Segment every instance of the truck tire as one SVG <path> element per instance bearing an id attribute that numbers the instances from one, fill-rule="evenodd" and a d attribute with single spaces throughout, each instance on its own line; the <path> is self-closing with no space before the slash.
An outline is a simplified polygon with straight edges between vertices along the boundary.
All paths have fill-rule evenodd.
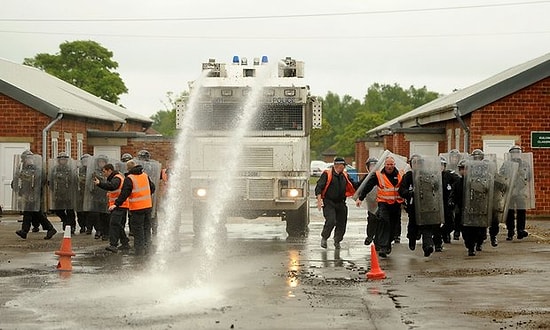
<path id="1" fill-rule="evenodd" d="M 297 210 L 287 211 L 286 218 L 286 231 L 290 237 L 307 237 L 309 233 L 309 227 L 308 229 L 309 221 L 309 206 L 307 201 Z"/>
<path id="2" fill-rule="evenodd" d="M 206 218 L 208 215 L 205 204 L 199 203 L 195 203 L 193 206 L 193 231 L 196 238 L 203 238 L 203 235 L 207 229 L 207 226 L 214 226 L 213 219 Z M 208 230 L 208 236 L 213 234 L 218 238 L 224 237 L 227 235 L 226 222 L 226 218 L 224 217 L 218 221 L 214 230 Z"/>

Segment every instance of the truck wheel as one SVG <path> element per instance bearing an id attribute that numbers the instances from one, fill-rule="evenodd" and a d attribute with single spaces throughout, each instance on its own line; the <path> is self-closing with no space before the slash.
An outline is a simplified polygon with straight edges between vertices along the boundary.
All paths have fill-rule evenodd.
<path id="1" fill-rule="evenodd" d="M 309 209 L 307 201 L 297 210 L 287 211 L 286 220 L 286 230 L 289 236 L 294 237 L 307 237 L 309 233 L 309 227 L 308 229 L 309 221 Z"/>
<path id="2" fill-rule="evenodd" d="M 208 213 L 205 208 L 207 206 L 198 204 L 193 206 L 193 228 L 194 234 L 196 238 L 202 238 L 203 234 L 206 234 L 207 226 L 214 226 L 212 219 L 207 219 Z M 208 231 L 208 235 L 214 234 L 217 238 L 226 237 L 227 233 L 226 224 L 226 218 L 224 217 L 218 220 L 216 227 L 213 231 Z"/>

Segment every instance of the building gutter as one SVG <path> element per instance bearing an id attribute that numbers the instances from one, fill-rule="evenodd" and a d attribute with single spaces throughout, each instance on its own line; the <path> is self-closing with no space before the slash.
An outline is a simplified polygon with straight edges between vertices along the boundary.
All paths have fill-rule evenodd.
<path id="1" fill-rule="evenodd" d="M 465 132 L 464 151 L 464 152 L 469 153 L 470 143 L 470 130 L 460 115 L 458 108 L 458 106 L 454 105 L 453 108 L 453 112 L 455 116 L 459 123 L 462 127 Z"/>

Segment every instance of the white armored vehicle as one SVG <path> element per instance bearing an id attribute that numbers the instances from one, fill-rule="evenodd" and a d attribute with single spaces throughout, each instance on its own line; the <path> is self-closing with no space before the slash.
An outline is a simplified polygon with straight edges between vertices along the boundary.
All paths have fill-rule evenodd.
<path id="1" fill-rule="evenodd" d="M 238 216 L 253 219 L 264 216 L 272 217 L 279 216 L 286 222 L 286 231 L 291 236 L 304 236 L 308 234 L 309 214 L 308 204 L 310 168 L 310 140 L 311 128 L 321 128 L 321 104 L 316 98 L 310 95 L 309 86 L 304 83 L 304 63 L 288 57 L 276 63 L 269 63 L 267 56 L 250 61 L 235 56 L 232 63 L 219 63 L 214 60 L 202 64 L 203 76 L 190 84 L 191 97 L 177 105 L 177 128 L 190 127 L 188 146 L 185 151 L 185 170 L 188 176 L 188 186 L 193 192 L 193 217 L 195 233 L 200 230 L 208 205 L 215 189 L 229 189 L 231 197 L 224 208 L 224 216 Z M 219 178 L 230 180 L 230 188 L 221 188 L 214 185 Z M 247 116 L 251 116 L 244 131 L 236 141 L 235 132 L 242 129 L 241 124 Z M 184 113 L 195 108 L 194 115 L 185 117 Z M 238 164 L 233 168 L 228 168 L 228 164 Z"/>

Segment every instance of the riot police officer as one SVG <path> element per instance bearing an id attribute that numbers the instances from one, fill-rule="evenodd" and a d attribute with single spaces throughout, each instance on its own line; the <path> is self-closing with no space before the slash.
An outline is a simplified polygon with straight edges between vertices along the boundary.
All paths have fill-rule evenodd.
<path id="1" fill-rule="evenodd" d="M 510 199 L 510 204 L 506 220 L 507 234 L 507 240 L 512 240 L 515 232 L 517 232 L 517 238 L 522 239 L 528 236 L 528 232 L 525 230 L 526 222 L 526 210 L 531 209 L 535 207 L 533 166 L 532 153 L 523 153 L 520 146 L 515 145 L 510 148 L 508 153 L 505 154 L 505 158 L 514 162 L 518 163 L 518 171 L 516 179 L 513 185 L 512 195 Z"/>
<path id="2" fill-rule="evenodd" d="M 33 154 L 30 150 L 25 150 L 20 156 L 15 169 L 11 187 L 13 191 L 13 209 L 18 210 L 23 212 L 23 221 L 21 230 L 15 231 L 17 235 L 26 240 L 27 235 L 30 230 L 33 220 L 38 221 L 47 232 L 45 239 L 50 239 L 58 232 L 47 218 L 42 208 L 42 189 L 45 182 L 42 167 L 42 156 Z"/>
<path id="3" fill-rule="evenodd" d="M 77 180 L 75 168 L 74 164 L 66 152 L 61 152 L 56 158 L 55 160 L 50 160 L 49 176 L 50 208 L 61 220 L 63 225 L 63 230 L 67 226 L 71 226 L 71 233 L 74 234 L 76 228 L 75 201 Z"/>
<path id="4" fill-rule="evenodd" d="M 87 154 L 83 154 L 80 158 L 80 161 L 77 167 L 77 183 L 76 187 L 77 191 L 75 195 L 76 197 L 75 204 L 75 208 L 77 216 L 77 221 L 80 228 L 80 234 L 85 233 L 89 236 L 92 232 L 92 226 L 88 222 L 87 215 L 87 211 L 84 211 L 84 200 L 86 188 L 86 175 L 87 171 L 88 161 L 91 155 Z"/>
<path id="5" fill-rule="evenodd" d="M 143 149 L 137 152 L 137 156 L 135 160 L 137 164 L 141 165 L 143 167 L 143 171 L 147 174 L 155 186 L 158 187 L 160 186 L 161 172 L 161 163 L 151 158 L 151 153 L 147 150 Z M 152 235 L 154 236 L 157 234 L 158 226 L 157 210 L 158 202 L 158 195 L 156 192 L 152 197 L 153 206 L 151 212 L 151 227 Z"/>
<path id="6" fill-rule="evenodd" d="M 374 239 L 376 232 L 376 222 L 377 220 L 376 213 L 378 206 L 376 200 L 377 189 L 376 187 L 364 197 L 367 202 L 367 216 L 366 237 L 364 241 L 364 245 L 370 245 Z M 369 173 L 373 172 L 374 169 L 379 160 L 374 157 L 369 157 L 366 162 L 366 168 L 367 174 L 359 183 L 359 185 L 363 183 L 363 181 L 367 179 Z M 359 197 L 356 201 L 356 205 L 359 207 L 363 201 Z"/>
<path id="7" fill-rule="evenodd" d="M 462 232 L 465 244 L 468 250 L 468 256 L 474 256 L 476 251 L 482 251 L 482 245 L 487 236 L 487 228 L 492 219 L 494 180 L 496 169 L 496 164 L 490 161 L 484 160 L 484 153 L 479 149 L 475 149 L 472 153 L 471 159 L 466 160 L 463 177 L 464 183 L 462 202 Z"/>
<path id="8" fill-rule="evenodd" d="M 103 168 L 109 161 L 107 156 L 103 155 L 98 155 L 91 158 L 87 167 L 86 178 L 86 186 L 84 200 L 84 210 L 88 212 L 87 217 L 89 225 L 95 227 L 96 232 L 94 237 L 97 239 L 108 240 L 109 238 L 109 226 L 110 216 L 108 210 L 108 200 L 106 191 L 95 185 L 94 178 L 103 179 Z"/>
<path id="9" fill-rule="evenodd" d="M 423 157 L 417 154 L 413 154 L 410 159 L 410 165 L 412 170 L 404 174 L 399 190 L 399 195 L 405 199 L 406 205 L 406 209 L 409 219 L 407 227 L 407 236 L 409 240 L 409 249 L 415 250 L 416 241 L 419 236 L 422 238 L 422 246 L 425 258 L 429 256 L 435 251 L 442 252 L 442 242 L 440 228 L 444 216 L 440 163 L 440 159 L 433 157 Z"/>
<path id="10" fill-rule="evenodd" d="M 451 206 L 449 202 L 450 195 L 452 188 L 455 183 L 459 179 L 459 175 L 453 171 L 446 169 L 447 164 L 447 160 L 444 156 L 440 156 L 442 180 L 443 192 L 444 221 L 441 231 L 442 238 L 444 243 L 451 243 L 451 238 L 450 233 L 456 228 L 455 223 L 455 212 L 454 207 Z"/>

